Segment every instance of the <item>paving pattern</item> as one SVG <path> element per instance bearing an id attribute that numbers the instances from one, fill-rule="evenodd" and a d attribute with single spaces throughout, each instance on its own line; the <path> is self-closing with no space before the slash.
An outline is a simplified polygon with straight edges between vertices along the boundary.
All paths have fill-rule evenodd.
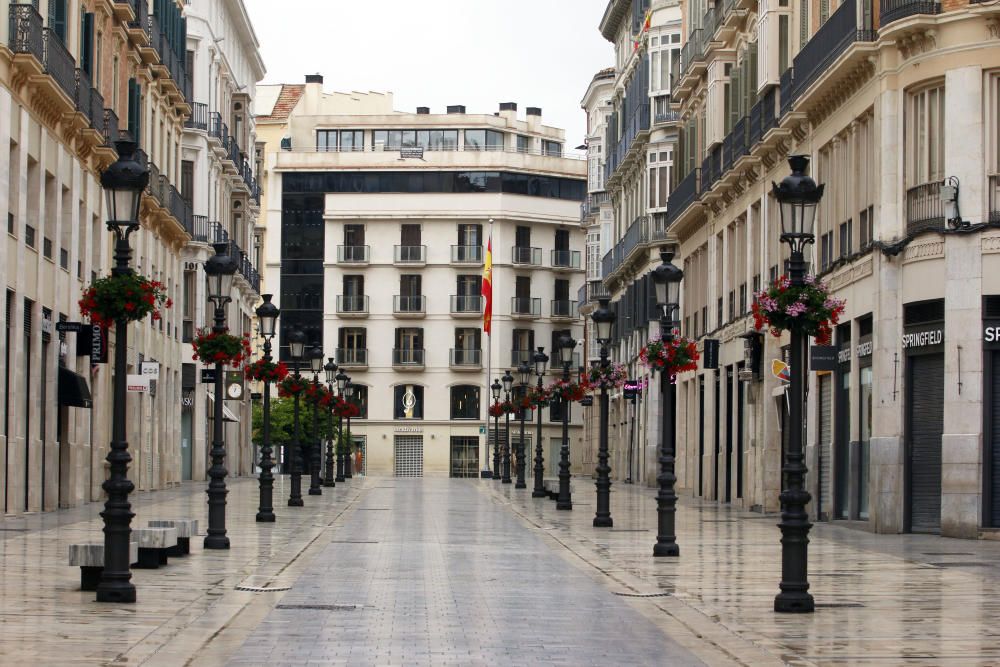
<path id="1" fill-rule="evenodd" d="M 539 535 L 477 488 L 484 482 L 440 479 L 388 479 L 375 482 L 326 546 L 231 661 L 230 665 L 566 665 L 575 667 L 621 665 L 703 665 L 625 601 L 552 550 Z"/>

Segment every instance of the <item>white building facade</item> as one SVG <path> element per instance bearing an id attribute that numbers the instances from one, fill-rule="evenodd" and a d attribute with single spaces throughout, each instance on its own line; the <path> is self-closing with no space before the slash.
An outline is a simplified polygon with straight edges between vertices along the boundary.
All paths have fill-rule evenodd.
<path id="1" fill-rule="evenodd" d="M 579 228 L 579 205 L 586 191 L 586 160 L 568 157 L 562 131 L 542 124 L 541 109 L 529 108 L 521 119 L 514 103 L 501 104 L 498 114 L 470 114 L 459 104 L 433 115 L 424 107 L 411 114 L 393 111 L 391 94 L 324 94 L 320 76 L 309 76 L 305 85 L 261 93 L 274 103 L 271 118 L 261 118 L 262 126 L 274 124 L 266 146 L 266 192 L 265 289 L 279 296 L 282 356 L 288 331 L 299 327 L 349 374 L 360 395 L 362 418 L 352 423 L 353 436 L 362 443 L 366 471 L 373 474 L 476 476 L 489 467 L 486 426 L 490 383 L 543 346 L 551 357 L 553 342 L 564 332 L 582 338 L 576 295 L 584 283 L 583 258 L 585 239 Z M 562 424 L 558 410 L 543 410 L 543 450 L 548 474 L 554 475 Z M 484 336 L 481 288 L 484 256 L 491 233 L 493 253 L 493 331 Z M 570 438 L 575 463 L 579 461 L 582 438 L 579 408 L 574 408 Z M 524 439 L 532 453 L 537 439 L 531 414 Z M 577 354 L 571 371 L 575 378 L 581 360 Z"/>

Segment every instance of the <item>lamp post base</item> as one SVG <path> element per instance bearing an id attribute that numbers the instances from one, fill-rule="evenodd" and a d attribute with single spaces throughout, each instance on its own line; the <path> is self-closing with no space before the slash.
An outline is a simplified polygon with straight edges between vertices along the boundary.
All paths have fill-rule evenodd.
<path id="1" fill-rule="evenodd" d="M 548 497 L 548 493 L 543 490 L 541 491 L 537 490 L 533 490 L 532 495 L 533 498 L 546 498 Z"/>
<path id="2" fill-rule="evenodd" d="M 256 515 L 256 522 L 275 522 L 276 518 L 273 512 L 258 512 Z"/>
<path id="3" fill-rule="evenodd" d="M 556 510 L 572 510 L 573 505 L 571 501 L 557 501 Z"/>
<path id="4" fill-rule="evenodd" d="M 308 495 L 315 496 L 322 495 L 322 492 L 320 488 L 310 488 L 308 491 Z"/>
<path id="5" fill-rule="evenodd" d="M 595 517 L 593 521 L 593 527 L 604 527 L 609 528 L 613 527 L 613 519 L 610 517 Z"/>
<path id="6" fill-rule="evenodd" d="M 653 557 L 679 557 L 679 546 L 675 543 L 659 543 L 654 544 Z"/>
<path id="7" fill-rule="evenodd" d="M 515 487 L 513 488 L 520 489 L 526 489 L 527 487 L 526 483 L 520 480 L 515 483 Z"/>
<path id="8" fill-rule="evenodd" d="M 203 545 L 205 549 L 209 549 L 228 550 L 230 547 L 230 539 L 226 536 L 222 536 L 210 535 L 205 538 Z"/>
<path id="9" fill-rule="evenodd" d="M 323 480 L 322 485 L 324 487 L 330 488 L 336 486 L 336 482 L 332 476 L 330 478 L 326 479 Z"/>
<path id="10" fill-rule="evenodd" d="M 778 594 L 774 601 L 774 611 L 781 613 L 810 613 L 814 612 L 815 608 L 813 596 L 807 592 L 799 592 L 783 592 Z"/>
<path id="11" fill-rule="evenodd" d="M 135 603 L 137 599 L 135 586 L 129 582 L 124 582 L 120 585 L 116 584 L 109 584 L 102 582 L 98 587 L 96 591 L 96 602 L 123 603 Z"/>
<path id="12" fill-rule="evenodd" d="M 293 507 L 300 507 L 304 506 L 304 501 L 300 498 L 293 498 L 288 500 L 288 506 Z"/>

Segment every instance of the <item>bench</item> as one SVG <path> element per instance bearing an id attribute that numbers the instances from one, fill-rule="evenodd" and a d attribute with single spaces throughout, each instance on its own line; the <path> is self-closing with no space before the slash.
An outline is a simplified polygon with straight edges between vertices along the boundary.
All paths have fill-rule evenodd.
<path id="1" fill-rule="evenodd" d="M 104 543 L 95 543 L 93 544 L 75 544 L 69 546 L 69 565 L 81 567 L 81 591 L 96 591 L 104 568 Z M 138 542 L 130 542 L 130 565 L 138 560 Z"/>
<path id="2" fill-rule="evenodd" d="M 177 529 L 177 545 L 173 547 L 168 548 L 167 555 L 173 557 L 188 555 L 190 552 L 190 539 L 197 535 L 198 527 L 198 520 L 194 519 L 169 519 L 165 520 L 152 520 L 148 521 L 148 527 L 153 528 L 166 528 L 173 527 Z"/>
<path id="3" fill-rule="evenodd" d="M 557 500 L 559 491 L 559 478 L 543 478 L 543 488 L 548 495 L 549 498 L 553 500 Z M 570 485 L 570 494 L 572 495 L 575 491 L 575 484 L 571 478 Z"/>
<path id="4" fill-rule="evenodd" d="M 141 528 L 134 530 L 133 534 L 138 542 L 138 561 L 135 567 L 142 569 L 154 569 L 168 563 L 168 550 L 172 547 L 176 547 L 178 543 L 178 530 L 174 527 L 155 527 L 151 528 Z"/>

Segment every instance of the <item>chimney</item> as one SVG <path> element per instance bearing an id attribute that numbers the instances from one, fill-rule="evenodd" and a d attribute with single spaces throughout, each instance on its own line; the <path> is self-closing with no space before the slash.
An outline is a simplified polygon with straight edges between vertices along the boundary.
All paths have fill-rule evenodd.
<path id="1" fill-rule="evenodd" d="M 526 107 L 526 121 L 529 129 L 536 130 L 541 126 L 542 113 L 542 109 L 538 107 Z"/>
<path id="2" fill-rule="evenodd" d="M 305 77 L 305 84 L 324 84 L 324 79 L 323 75 L 316 73 L 318 74 L 307 74 Z"/>
<path id="3" fill-rule="evenodd" d="M 429 107 L 428 107 L 420 106 L 422 107 L 417 107 L 416 112 L 419 115 L 429 115 L 430 111 Z"/>
<path id="4" fill-rule="evenodd" d="M 511 121 L 515 121 L 517 117 L 517 104 L 514 102 L 504 102 L 499 104 L 499 116 L 502 117 L 509 122 Z"/>
<path id="5" fill-rule="evenodd" d="M 535 116 L 542 117 L 542 109 L 538 107 L 526 107 L 526 114 L 529 116 Z"/>
<path id="6" fill-rule="evenodd" d="M 301 111 L 308 115 L 314 115 L 319 113 L 322 104 L 323 96 L 323 87 L 324 79 L 323 75 L 317 73 L 305 75 L 305 91 L 302 98 L 301 107 Z"/>
<path id="7" fill-rule="evenodd" d="M 447 114 L 466 114 L 466 107 L 463 105 L 447 105 Z"/>

